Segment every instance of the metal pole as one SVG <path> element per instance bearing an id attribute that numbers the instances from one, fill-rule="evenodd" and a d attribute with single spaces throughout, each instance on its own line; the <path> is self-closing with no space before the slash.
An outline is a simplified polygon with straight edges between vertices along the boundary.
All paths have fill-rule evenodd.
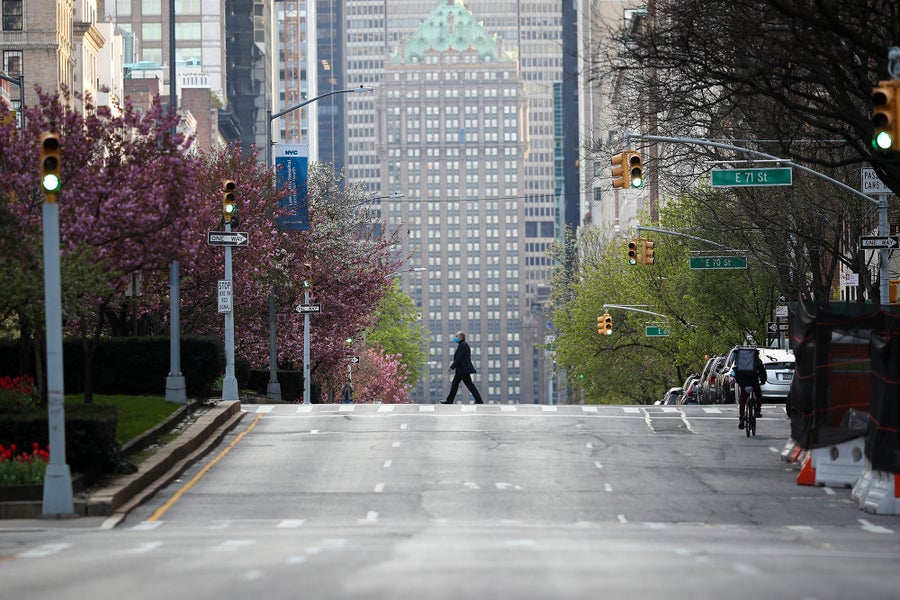
<path id="1" fill-rule="evenodd" d="M 888 269 L 889 251 L 886 247 L 879 250 L 879 287 L 880 305 L 886 305 L 889 301 L 889 274 Z M 878 200 L 878 219 L 879 217 L 878 232 L 879 236 L 886 237 L 890 235 L 888 219 L 888 202 L 887 195 L 881 193 Z"/>
<path id="2" fill-rule="evenodd" d="M 170 265 L 170 371 L 166 379 L 165 397 L 167 401 L 182 404 L 186 404 L 186 388 L 185 379 L 180 368 L 180 269 L 178 260 L 174 260 Z M 169 100 L 169 113 L 174 116 L 177 112 L 177 95 L 175 49 L 175 0 L 169 0 L 169 83 L 170 87 Z M 173 138 L 177 131 L 177 127 L 173 125 L 172 132 Z"/>
<path id="3" fill-rule="evenodd" d="M 225 341 L 226 367 L 222 390 L 222 400 L 238 400 L 238 388 L 235 373 L 234 323 L 234 301 L 232 295 L 232 310 L 225 313 Z M 232 282 L 233 278 L 232 271 L 232 250 L 231 246 L 225 246 L 225 280 Z M 226 233 L 231 233 L 231 223 L 225 223 L 225 229 Z M 233 295 L 233 282 L 230 287 Z"/>
<path id="4" fill-rule="evenodd" d="M 303 369 L 304 385 L 303 404 L 311 404 L 311 397 L 310 392 L 311 388 L 310 381 L 310 315 L 308 312 L 304 314 L 304 328 L 303 351 Z M 310 295 L 307 288 L 304 297 L 304 304 L 309 305 L 310 301 Z"/>
<path id="5" fill-rule="evenodd" d="M 281 387 L 277 377 L 277 327 L 274 284 L 270 288 L 268 317 L 269 325 L 269 381 L 267 387 L 267 398 L 271 400 L 282 400 Z M 373 91 L 373 88 L 361 86 L 357 88 L 332 91 L 304 101 L 295 106 L 290 107 L 273 114 L 270 108 L 266 110 L 266 130 L 265 157 L 267 170 L 272 170 L 274 162 L 272 158 L 273 146 L 273 134 L 272 123 L 276 119 L 326 97 L 338 94 L 366 92 Z M 308 365 L 306 365 L 304 373 L 304 402 L 308 402 Z M 308 334 L 305 334 L 305 344 L 304 355 L 308 355 Z M 304 320 L 306 330 L 308 331 L 309 317 L 307 314 Z M 308 293 L 306 302 L 308 305 Z"/>
<path id="6" fill-rule="evenodd" d="M 62 315 L 60 257 L 59 211 L 57 203 L 45 201 L 43 205 L 43 238 L 47 372 L 50 461 L 46 469 L 43 492 L 43 516 L 73 515 L 74 511 L 71 475 L 66 459 L 62 331 Z"/>

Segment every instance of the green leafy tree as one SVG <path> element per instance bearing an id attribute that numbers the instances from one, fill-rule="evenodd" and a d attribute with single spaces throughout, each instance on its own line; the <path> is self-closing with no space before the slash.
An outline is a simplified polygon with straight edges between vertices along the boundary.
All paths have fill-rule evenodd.
<path id="1" fill-rule="evenodd" d="M 385 354 L 397 356 L 405 368 L 407 387 L 413 387 L 421 380 L 428 356 L 426 339 L 427 334 L 421 323 L 421 311 L 410 297 L 400 289 L 398 282 L 391 289 L 382 299 L 374 315 L 374 324 L 367 332 L 367 342 L 377 344 L 383 349 Z"/>

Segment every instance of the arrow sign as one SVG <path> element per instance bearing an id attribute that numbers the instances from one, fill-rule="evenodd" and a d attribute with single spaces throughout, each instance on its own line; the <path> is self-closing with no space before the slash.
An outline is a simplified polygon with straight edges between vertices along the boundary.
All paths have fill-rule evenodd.
<path id="1" fill-rule="evenodd" d="M 781 332 L 785 332 L 789 331 L 789 323 L 785 322 L 767 322 L 767 330 L 769 334 L 774 334 Z"/>
<path id="2" fill-rule="evenodd" d="M 322 313 L 322 308 L 321 304 L 312 304 L 308 305 L 295 305 L 295 311 L 301 314 L 318 313 Z"/>
<path id="3" fill-rule="evenodd" d="M 208 245 L 213 246 L 249 246 L 249 236 L 247 232 L 224 232 L 208 231 Z"/>
<path id="4" fill-rule="evenodd" d="M 865 249 L 880 249 L 884 248 L 889 249 L 897 248 L 900 244 L 900 236 L 885 236 L 883 237 L 873 236 L 861 237 L 859 239 L 860 248 Z"/>
<path id="5" fill-rule="evenodd" d="M 359 364 L 360 362 L 360 357 L 358 356 L 352 356 L 348 357 L 350 363 L 353 364 Z"/>

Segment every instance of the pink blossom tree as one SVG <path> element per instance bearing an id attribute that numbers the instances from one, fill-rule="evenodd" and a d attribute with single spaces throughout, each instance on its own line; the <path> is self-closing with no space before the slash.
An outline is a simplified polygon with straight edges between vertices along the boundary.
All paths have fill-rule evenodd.
<path id="1" fill-rule="evenodd" d="M 355 399 L 356 403 L 380 401 L 386 403 L 399 403 L 408 402 L 409 379 L 408 367 L 404 364 L 402 355 L 386 353 L 382 347 L 376 345 L 366 349 L 361 357 L 360 367 L 354 377 Z"/>

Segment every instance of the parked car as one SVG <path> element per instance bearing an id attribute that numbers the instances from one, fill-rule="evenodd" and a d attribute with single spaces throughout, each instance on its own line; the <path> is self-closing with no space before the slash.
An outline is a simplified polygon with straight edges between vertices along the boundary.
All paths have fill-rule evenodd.
<path id="1" fill-rule="evenodd" d="M 662 399 L 656 402 L 655 405 L 662 405 L 666 406 L 677 405 L 678 401 L 681 396 L 683 392 L 681 387 L 672 387 L 663 395 Z"/>
<path id="2" fill-rule="evenodd" d="M 682 395 L 678 402 L 680 404 L 699 404 L 698 396 L 700 375 L 696 373 L 691 373 L 686 379 L 682 387 Z"/>
<path id="3" fill-rule="evenodd" d="M 761 390 L 764 401 L 773 402 L 771 401 L 785 402 L 794 376 L 795 360 L 793 350 L 787 350 L 764 348 L 759 348 L 759 354 L 767 373 L 767 382 L 761 385 Z"/>
<path id="4" fill-rule="evenodd" d="M 709 359 L 701 372 L 699 385 L 698 398 L 700 404 L 712 404 L 719 402 L 717 383 L 718 369 L 725 360 L 725 356 L 717 355 Z"/>

